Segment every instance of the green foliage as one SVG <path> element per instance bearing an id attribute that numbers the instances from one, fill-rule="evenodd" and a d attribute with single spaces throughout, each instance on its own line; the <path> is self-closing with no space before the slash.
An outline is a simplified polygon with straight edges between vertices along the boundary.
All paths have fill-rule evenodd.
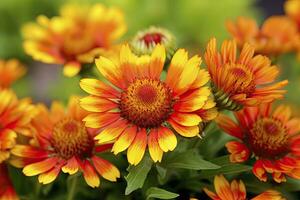
<path id="1" fill-rule="evenodd" d="M 168 191 L 160 188 L 152 187 L 147 190 L 147 199 L 155 198 L 162 199 L 173 199 L 179 196 L 178 194 L 171 192 Z"/>

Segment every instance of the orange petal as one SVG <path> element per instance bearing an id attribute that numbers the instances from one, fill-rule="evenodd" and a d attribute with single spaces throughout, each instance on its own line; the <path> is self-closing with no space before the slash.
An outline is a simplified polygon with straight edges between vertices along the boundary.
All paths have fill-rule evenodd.
<path id="1" fill-rule="evenodd" d="M 118 107 L 118 105 L 112 101 L 108 100 L 108 99 L 95 96 L 88 96 L 86 97 L 81 99 L 80 102 L 80 106 L 84 109 L 91 112 L 105 112 L 113 109 Z"/>
<path id="2" fill-rule="evenodd" d="M 263 162 L 261 160 L 257 160 L 254 165 L 252 170 L 254 175 L 261 181 L 266 182 L 267 180 L 267 176 L 265 168 L 264 170 Z"/>
<path id="3" fill-rule="evenodd" d="M 55 157 L 52 157 L 36 163 L 30 164 L 24 167 L 23 169 L 23 173 L 27 176 L 34 176 L 45 172 L 48 171 L 54 167 L 59 159 Z"/>
<path id="4" fill-rule="evenodd" d="M 200 131 L 198 126 L 192 126 L 186 127 L 188 126 L 182 126 L 175 122 L 174 120 L 170 119 L 168 121 L 173 128 L 174 128 L 176 132 L 185 137 L 193 137 L 199 135 L 199 131 Z"/>
<path id="5" fill-rule="evenodd" d="M 86 92 L 92 95 L 93 95 L 106 98 L 116 98 L 119 94 L 120 93 L 110 86 L 96 79 L 85 78 L 80 80 L 80 87 Z"/>
<path id="6" fill-rule="evenodd" d="M 243 139 L 243 132 L 239 126 L 232 120 L 227 116 L 223 114 L 219 114 L 219 115 L 216 119 L 216 121 L 219 127 L 225 131 L 225 132 L 234 137 L 236 137 L 240 139 Z"/>
<path id="7" fill-rule="evenodd" d="M 250 200 L 283 200 L 286 198 L 283 198 L 281 194 L 279 192 L 272 190 L 268 190 L 255 197 Z"/>
<path id="8" fill-rule="evenodd" d="M 277 107 L 273 113 L 272 116 L 277 119 L 283 122 L 284 123 L 288 121 L 291 116 L 291 111 L 290 107 L 282 105 L 281 105 Z"/>
<path id="9" fill-rule="evenodd" d="M 120 114 L 118 113 L 111 113 L 105 112 L 107 113 L 94 113 L 87 115 L 88 116 L 83 119 L 84 123 L 85 121 L 85 125 L 86 127 L 95 128 L 99 128 L 99 129 L 104 127 L 110 124 L 119 119 L 120 119 Z"/>
<path id="10" fill-rule="evenodd" d="M 137 129 L 136 125 L 131 127 L 127 127 L 119 137 L 118 137 L 113 146 L 112 151 L 115 155 L 125 150 L 130 146 L 134 139 L 136 135 Z"/>
<path id="11" fill-rule="evenodd" d="M 149 74 L 151 78 L 155 79 L 159 79 L 165 63 L 166 54 L 165 49 L 163 45 L 157 44 L 152 53 L 150 62 L 149 67 Z"/>
<path id="12" fill-rule="evenodd" d="M 196 114 L 185 113 L 175 112 L 169 117 L 173 120 L 179 124 L 183 126 L 194 126 L 199 125 L 199 124 L 202 120 L 200 116 Z"/>
<path id="13" fill-rule="evenodd" d="M 66 162 L 68 163 L 62 167 L 62 171 L 65 173 L 69 173 L 70 175 L 75 174 L 78 170 L 79 169 L 79 165 L 75 157 L 74 156 Z"/>
<path id="14" fill-rule="evenodd" d="M 122 79 L 122 75 L 119 66 L 115 65 L 112 61 L 106 58 L 101 56 L 100 58 L 95 60 L 97 68 L 102 75 L 113 84 L 118 87 L 121 88 L 125 88 L 126 85 Z"/>
<path id="15" fill-rule="evenodd" d="M 57 166 L 48 171 L 39 175 L 38 179 L 40 183 L 44 184 L 48 184 L 54 181 L 57 177 L 60 171 L 61 167 L 62 166 Z"/>
<path id="16" fill-rule="evenodd" d="M 99 177 L 95 171 L 93 167 L 89 162 L 90 161 L 84 160 L 80 165 L 83 172 L 83 175 L 86 182 L 89 186 L 93 188 L 98 187 L 99 187 L 100 183 L 100 181 Z"/>
<path id="17" fill-rule="evenodd" d="M 157 137 L 160 148 L 165 152 L 169 151 L 173 151 L 176 148 L 177 144 L 177 139 L 173 132 L 169 129 L 161 126 L 161 127 L 158 128 L 157 133 Z"/>
<path id="18" fill-rule="evenodd" d="M 230 157 L 230 161 L 234 163 L 236 163 L 245 162 L 249 157 L 251 153 L 247 146 L 244 144 L 236 141 L 226 142 L 226 147 L 228 151 L 229 152 L 231 153 Z"/>
<path id="19" fill-rule="evenodd" d="M 154 162 L 161 162 L 163 154 L 163 152 L 158 142 L 158 136 L 157 129 L 151 129 L 151 130 L 148 137 L 148 144 L 149 152 L 151 157 Z"/>
<path id="20" fill-rule="evenodd" d="M 119 171 L 116 167 L 106 160 L 103 159 L 96 156 L 93 156 L 92 159 L 93 163 L 95 167 L 95 168 L 100 175 L 104 178 L 111 181 L 115 182 L 120 176 L 120 172 Z"/>
<path id="21" fill-rule="evenodd" d="M 11 151 L 14 155 L 27 158 L 46 158 L 48 157 L 48 153 L 47 152 L 37 148 L 31 146 L 25 145 L 16 145 Z"/>
<path id="22" fill-rule="evenodd" d="M 114 122 L 107 127 L 106 127 L 94 138 L 99 141 L 97 142 L 99 143 L 105 143 L 113 140 L 117 138 L 124 130 L 128 125 L 126 120 L 119 120 L 115 122 Z"/>
<path id="23" fill-rule="evenodd" d="M 233 199 L 233 195 L 228 181 L 227 181 L 223 175 L 216 175 L 214 179 L 214 183 L 216 192 L 220 199 L 229 199 L 227 200 Z"/>
<path id="24" fill-rule="evenodd" d="M 68 77 L 72 77 L 78 74 L 81 68 L 81 66 L 79 62 L 69 62 L 65 64 L 63 70 L 63 74 Z"/>
<path id="25" fill-rule="evenodd" d="M 147 130 L 143 129 L 138 132 L 137 133 L 135 138 L 131 145 L 129 147 L 127 153 L 127 158 L 129 163 L 133 165 L 137 165 L 142 159 L 144 155 L 147 144 L 147 136 L 146 131 Z"/>

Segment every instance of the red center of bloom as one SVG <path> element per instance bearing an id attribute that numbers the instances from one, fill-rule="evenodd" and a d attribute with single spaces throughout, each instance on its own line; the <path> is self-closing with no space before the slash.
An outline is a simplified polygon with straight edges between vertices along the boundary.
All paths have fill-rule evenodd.
<path id="1" fill-rule="evenodd" d="M 231 65 L 233 66 L 229 66 L 229 71 L 232 75 L 231 77 L 232 81 L 230 81 L 231 85 L 229 88 L 231 94 L 238 94 L 243 93 L 247 95 L 250 95 L 255 89 L 255 84 L 252 71 L 249 70 L 246 66 L 242 65 Z"/>
<path id="2" fill-rule="evenodd" d="M 272 159 L 276 159 L 281 157 L 287 154 L 289 149 L 289 138 L 285 128 L 281 122 L 272 118 L 261 118 L 255 123 L 249 133 L 247 140 L 251 148 L 255 155 L 263 158 Z"/>
<path id="3" fill-rule="evenodd" d="M 163 36 L 161 33 L 148 33 L 144 35 L 140 40 L 144 41 L 144 42 L 148 48 L 152 43 L 156 44 L 160 44 L 162 42 Z"/>
<path id="4" fill-rule="evenodd" d="M 88 133 L 82 122 L 77 121 L 73 119 L 67 118 L 65 118 L 54 125 L 51 143 L 56 153 L 60 156 L 65 159 L 69 159 L 73 157 L 74 156 L 85 157 L 89 156 L 92 152 L 94 145 L 93 139 L 91 137 Z"/>
<path id="5" fill-rule="evenodd" d="M 120 104 L 121 115 L 126 119 L 136 125 L 143 128 L 151 128 L 160 126 L 164 121 L 168 118 L 172 111 L 172 94 L 170 89 L 163 83 L 161 81 L 149 79 L 137 79 L 129 85 L 127 89 L 122 93 Z"/>

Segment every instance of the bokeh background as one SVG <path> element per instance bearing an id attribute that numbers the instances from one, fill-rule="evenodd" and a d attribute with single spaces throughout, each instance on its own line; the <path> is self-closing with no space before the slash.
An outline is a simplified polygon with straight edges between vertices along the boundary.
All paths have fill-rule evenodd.
<path id="1" fill-rule="evenodd" d="M 260 24 L 267 16 L 284 14 L 283 7 L 284 0 L 83 0 L 78 2 L 84 3 L 91 2 L 100 2 L 110 6 L 116 6 L 122 9 L 124 12 L 128 28 L 126 35 L 121 40 L 121 42 L 128 40 L 138 31 L 146 28 L 152 25 L 161 26 L 167 28 L 176 36 L 179 47 L 187 48 L 193 54 L 203 54 L 207 42 L 212 36 L 216 37 L 219 41 L 230 37 L 225 27 L 225 21 L 229 19 L 234 19 L 238 16 L 249 16 L 255 18 Z M 28 68 L 28 72 L 26 76 L 14 84 L 13 86 L 19 97 L 30 96 L 34 102 L 41 102 L 49 104 L 53 100 L 60 100 L 66 102 L 69 96 L 75 94 L 83 94 L 78 84 L 80 77 L 69 78 L 62 76 L 62 66 L 45 64 L 34 61 L 23 52 L 22 45 L 21 28 L 24 23 L 32 21 L 40 14 L 50 17 L 58 14 L 60 5 L 70 1 L 54 0 L 0 0 L 0 59 L 16 58 L 25 63 Z M 290 83 L 287 87 L 288 92 L 286 97 L 283 101 L 293 106 L 294 114 L 300 116 L 300 64 L 295 55 L 291 54 L 279 56 L 276 60 L 281 69 L 281 75 L 280 79 L 288 79 Z M 202 145 L 203 152 L 203 156 L 207 158 L 215 156 L 213 153 L 224 147 L 224 140 L 217 138 L 218 142 L 214 143 L 216 140 L 212 139 Z M 56 190 L 63 191 L 66 187 L 64 183 L 59 183 L 44 188 L 43 192 L 55 191 L 52 187 L 61 188 Z M 17 180 L 20 175 L 16 174 L 14 183 L 21 193 L 26 190 L 25 184 Z M 299 191 L 300 184 L 291 183 L 293 184 L 284 186 Z M 191 189 L 200 190 L 200 186 L 189 182 Z M 63 199 L 63 196 L 56 195 L 48 197 L 51 199 Z M 80 190 L 88 196 L 89 190 L 83 190 L 87 187 L 83 185 Z M 110 190 L 106 190 L 106 193 L 111 193 L 109 197 L 115 195 Z M 252 186 L 254 191 L 256 190 L 255 181 Z M 115 192 L 116 199 L 120 199 L 117 192 Z M 205 148 L 210 148 L 210 151 L 205 151 Z M 126 163 L 121 163 L 126 169 Z M 296 192 L 292 197 L 297 198 Z M 121 185 L 126 183 L 120 182 Z"/>

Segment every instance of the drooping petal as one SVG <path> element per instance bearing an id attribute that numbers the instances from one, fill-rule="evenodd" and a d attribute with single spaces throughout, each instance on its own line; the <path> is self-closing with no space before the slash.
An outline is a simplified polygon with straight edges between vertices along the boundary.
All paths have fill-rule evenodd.
<path id="1" fill-rule="evenodd" d="M 216 119 L 216 121 L 219 127 L 224 130 L 228 134 L 238 138 L 241 139 L 244 137 L 243 132 L 239 126 L 232 120 L 227 116 L 223 114 L 219 114 L 219 115 Z"/>
<path id="2" fill-rule="evenodd" d="M 67 161 L 66 166 L 65 164 L 62 168 L 62 171 L 65 173 L 69 173 L 70 175 L 74 174 L 78 171 L 79 167 L 79 165 L 77 161 L 75 156 L 72 157 L 72 158 Z"/>
<path id="3" fill-rule="evenodd" d="M 233 195 L 231 190 L 229 182 L 227 181 L 223 175 L 216 175 L 214 179 L 214 184 L 216 192 L 220 199 L 226 199 L 230 200 L 233 199 Z"/>
<path id="4" fill-rule="evenodd" d="M 174 128 L 176 132 L 185 137 L 194 137 L 198 135 L 199 135 L 199 131 L 200 131 L 198 126 L 192 126 L 186 127 L 188 126 L 182 126 L 175 122 L 175 121 L 171 119 L 169 120 L 168 121 L 173 128 Z"/>
<path id="5" fill-rule="evenodd" d="M 196 114 L 185 113 L 175 112 L 172 114 L 171 114 L 170 118 L 176 122 L 177 123 L 183 126 L 195 126 L 199 124 L 202 120 L 200 116 Z"/>
<path id="6" fill-rule="evenodd" d="M 157 133 L 157 137 L 160 148 L 165 152 L 169 151 L 173 151 L 176 148 L 177 144 L 177 139 L 174 133 L 169 129 L 165 127 L 162 126 L 158 128 Z"/>
<path id="7" fill-rule="evenodd" d="M 236 141 L 226 142 L 226 147 L 228 151 L 228 152 L 232 153 L 230 155 L 230 161 L 236 163 L 234 162 L 241 163 L 239 162 L 244 162 L 248 159 L 251 154 L 250 151 L 246 145 L 242 143 Z"/>
<path id="8" fill-rule="evenodd" d="M 148 144 L 149 152 L 151 157 L 154 162 L 161 162 L 162 156 L 163 156 L 163 152 L 158 142 L 158 134 L 157 129 L 151 129 L 151 130 L 148 137 Z"/>
<path id="9" fill-rule="evenodd" d="M 89 186 L 93 188 L 98 187 L 99 187 L 100 183 L 100 181 L 99 177 L 95 171 L 93 167 L 90 163 L 89 161 L 85 160 L 81 162 L 80 165 L 83 172 L 83 175 L 86 182 Z"/>
<path id="10" fill-rule="evenodd" d="M 142 159 L 144 155 L 147 144 L 147 136 L 146 131 L 147 130 L 143 129 L 138 132 L 137 133 L 135 138 L 131 145 L 129 147 L 127 153 L 127 158 L 129 163 L 133 165 L 137 165 Z"/>
<path id="11" fill-rule="evenodd" d="M 103 159 L 96 156 L 93 156 L 92 159 L 93 163 L 95 167 L 95 168 L 100 175 L 104 178 L 111 181 L 115 182 L 120 176 L 120 172 L 119 171 L 116 167 L 106 160 Z"/>
<path id="12" fill-rule="evenodd" d="M 63 70 L 63 74 L 68 77 L 72 77 L 78 74 L 81 68 L 81 66 L 79 62 L 69 62 L 65 64 Z"/>
<path id="13" fill-rule="evenodd" d="M 38 178 L 39 182 L 43 184 L 48 184 L 54 181 L 57 177 L 61 169 L 61 166 L 55 166 L 55 167 L 48 171 L 39 175 Z"/>
<path id="14" fill-rule="evenodd" d="M 98 143 L 105 143 L 113 140 L 117 138 L 124 130 L 128 125 L 126 120 L 118 120 L 107 127 L 96 136 L 95 139 L 98 140 Z"/>

